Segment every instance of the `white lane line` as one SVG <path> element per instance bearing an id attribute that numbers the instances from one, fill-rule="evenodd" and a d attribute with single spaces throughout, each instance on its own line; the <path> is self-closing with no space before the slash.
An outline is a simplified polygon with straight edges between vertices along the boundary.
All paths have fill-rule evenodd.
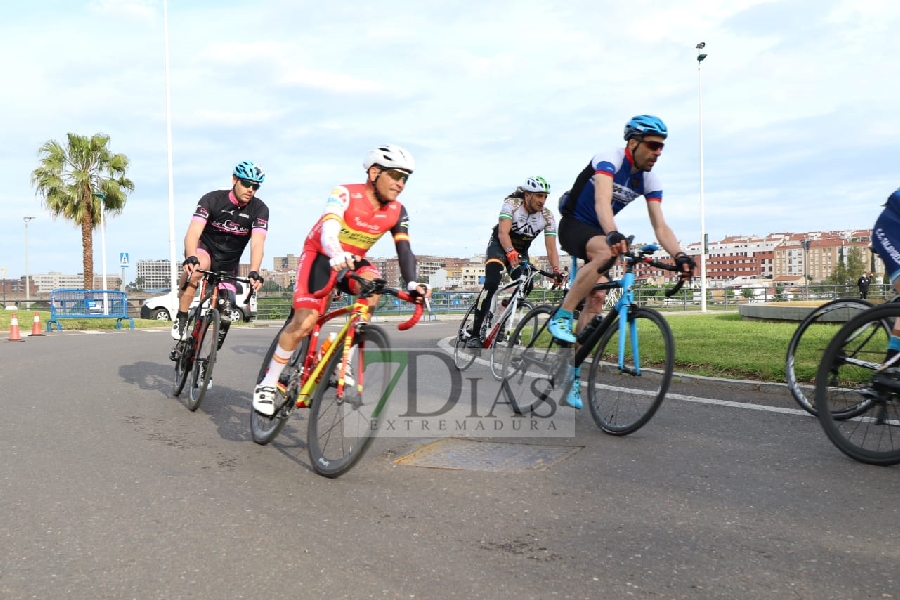
<path id="1" fill-rule="evenodd" d="M 782 414 L 813 417 L 804 410 L 797 408 L 788 408 L 763 405 L 747 402 L 740 402 L 694 396 L 670 392 L 666 394 L 666 400 L 681 400 L 681 401 L 735 408 Z M 452 356 L 454 351 L 454 347 L 450 342 L 456 338 L 448 337 L 438 341 L 438 347 Z M 489 368 L 489 361 L 481 358 L 477 356 L 476 361 Z M 724 380 L 716 379 L 715 381 L 720 382 Z M 633 393 L 638 392 L 635 390 L 629 390 Z M 609 386 L 611 390 L 616 388 Z"/>

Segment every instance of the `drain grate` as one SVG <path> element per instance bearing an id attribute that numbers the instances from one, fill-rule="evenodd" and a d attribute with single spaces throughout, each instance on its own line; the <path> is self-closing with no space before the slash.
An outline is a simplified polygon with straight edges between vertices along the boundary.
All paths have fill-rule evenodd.
<path id="1" fill-rule="evenodd" d="M 488 442 L 455 438 L 446 438 L 428 444 L 396 460 L 396 464 L 412 466 L 458 470 L 501 471 L 515 471 L 529 469 L 544 469 L 555 463 L 565 459 L 582 449 L 582 446 L 556 446 L 498 442 Z"/>

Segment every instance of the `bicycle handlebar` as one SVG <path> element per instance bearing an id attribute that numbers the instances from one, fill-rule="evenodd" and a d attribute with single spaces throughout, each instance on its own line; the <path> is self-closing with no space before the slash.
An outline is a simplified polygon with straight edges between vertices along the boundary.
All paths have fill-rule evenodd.
<path id="1" fill-rule="evenodd" d="M 650 254 L 659 248 L 655 245 L 647 245 L 637 249 L 631 248 L 634 236 L 629 236 L 626 241 L 629 247 L 629 251 L 622 255 L 612 256 L 605 264 L 598 268 L 598 274 L 604 274 L 612 268 L 620 256 L 630 259 L 633 263 L 638 263 L 647 264 L 654 267 L 672 272 L 682 273 L 681 269 L 676 265 L 671 264 L 658 261 L 651 258 Z M 669 298 L 682 289 L 686 278 L 681 277 L 676 284 L 665 292 L 665 297 Z"/>
<path id="2" fill-rule="evenodd" d="M 331 292 L 338 280 L 349 278 L 357 282 L 360 287 L 359 297 L 364 298 L 375 295 L 386 294 L 394 296 L 415 306 L 413 316 L 408 320 L 399 324 L 397 329 L 404 331 L 413 327 L 420 319 L 423 313 L 424 297 L 418 294 L 399 289 L 386 286 L 386 281 L 382 279 L 369 280 L 355 274 L 345 267 L 339 271 L 332 271 L 328 282 L 324 288 L 312 294 L 314 298 L 321 299 Z"/>
<path id="3" fill-rule="evenodd" d="M 194 272 L 199 272 L 206 276 L 211 276 L 216 279 L 236 282 L 248 284 L 249 288 L 247 296 L 244 298 L 243 305 L 248 305 L 254 291 L 249 278 L 244 278 L 236 276 L 230 273 L 199 269 L 194 269 Z M 181 287 L 181 291 L 185 291 L 191 278 L 186 278 L 185 282 Z"/>

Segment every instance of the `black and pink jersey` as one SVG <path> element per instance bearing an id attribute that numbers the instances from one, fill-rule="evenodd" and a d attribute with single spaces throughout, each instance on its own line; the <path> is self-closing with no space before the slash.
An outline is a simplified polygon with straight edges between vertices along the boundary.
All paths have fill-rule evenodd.
<path id="1" fill-rule="evenodd" d="M 258 233 L 266 234 L 268 229 L 269 209 L 261 199 L 254 197 L 245 205 L 240 205 L 231 190 L 219 190 L 208 193 L 200 198 L 191 220 L 204 222 L 205 226 L 200 238 L 200 242 L 213 258 L 222 263 L 237 263 L 250 240 L 251 234 Z"/>

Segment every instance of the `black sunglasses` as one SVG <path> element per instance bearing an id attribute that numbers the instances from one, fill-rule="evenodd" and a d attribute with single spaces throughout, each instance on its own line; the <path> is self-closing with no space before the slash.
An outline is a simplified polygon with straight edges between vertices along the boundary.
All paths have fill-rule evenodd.
<path id="1" fill-rule="evenodd" d="M 663 149 L 665 144 L 663 142 L 653 141 L 642 141 L 641 143 L 645 144 L 651 151 L 659 151 Z"/>
<path id="2" fill-rule="evenodd" d="M 401 182 L 405 183 L 409 178 L 409 174 L 405 172 L 399 170 L 393 169 L 383 169 L 381 172 L 386 174 L 395 181 Z"/>
<path id="3" fill-rule="evenodd" d="M 249 180 L 240 178 L 239 180 L 242 186 L 248 189 L 257 190 L 260 188 L 260 184 Z"/>

